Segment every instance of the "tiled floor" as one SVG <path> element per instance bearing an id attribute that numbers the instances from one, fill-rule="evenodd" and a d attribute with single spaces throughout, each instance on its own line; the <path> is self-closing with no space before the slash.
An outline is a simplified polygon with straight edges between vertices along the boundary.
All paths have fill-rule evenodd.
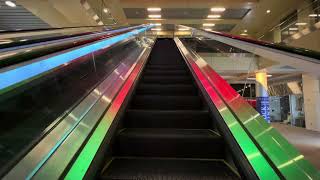
<path id="1" fill-rule="evenodd" d="M 272 126 L 276 129 L 292 144 L 304 155 L 306 159 L 310 161 L 314 166 L 320 170 L 320 132 L 312 131 L 304 129 L 306 128 L 301 128 L 283 124 L 279 123 L 272 123 Z"/>

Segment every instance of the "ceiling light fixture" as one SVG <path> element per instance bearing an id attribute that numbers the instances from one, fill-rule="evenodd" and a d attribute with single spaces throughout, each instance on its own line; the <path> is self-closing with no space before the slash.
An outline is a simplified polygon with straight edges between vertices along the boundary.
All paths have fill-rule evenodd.
<path id="1" fill-rule="evenodd" d="M 94 20 L 98 20 L 99 18 L 99 16 L 98 15 L 94 15 L 93 18 Z"/>
<path id="2" fill-rule="evenodd" d="M 208 18 L 221 18 L 221 15 L 208 15 Z"/>
<path id="3" fill-rule="evenodd" d="M 161 18 L 161 15 L 148 15 L 149 18 Z"/>
<path id="4" fill-rule="evenodd" d="M 267 10 L 266 12 L 267 14 L 271 13 L 271 10 Z"/>
<path id="5" fill-rule="evenodd" d="M 249 31 L 245 29 L 243 32 L 247 33 Z"/>
<path id="6" fill-rule="evenodd" d="M 297 28 L 289 28 L 290 31 L 297 31 L 299 29 Z"/>
<path id="7" fill-rule="evenodd" d="M 153 28 L 150 30 L 155 31 L 161 31 L 163 29 L 159 28 Z"/>
<path id="8" fill-rule="evenodd" d="M 309 17 L 317 17 L 319 15 L 315 14 L 309 14 Z"/>
<path id="9" fill-rule="evenodd" d="M 108 13 L 109 12 L 108 8 L 105 8 L 103 9 L 104 13 Z"/>
<path id="10" fill-rule="evenodd" d="M 239 35 L 244 36 L 248 36 L 248 34 L 246 33 L 242 33 Z"/>
<path id="11" fill-rule="evenodd" d="M 308 24 L 304 22 L 299 22 L 301 23 L 296 23 L 295 25 L 299 26 L 303 26 Z"/>
<path id="12" fill-rule="evenodd" d="M 161 10 L 161 8 L 157 7 L 153 7 L 151 8 L 147 8 L 147 11 L 152 12 L 160 12 Z"/>
<path id="13" fill-rule="evenodd" d="M 212 23 L 211 23 L 204 23 L 203 26 L 206 27 L 212 27 L 216 25 Z"/>
<path id="14" fill-rule="evenodd" d="M 11 1 L 5 1 L 5 4 L 10 7 L 16 7 L 16 4 Z"/>
<path id="15" fill-rule="evenodd" d="M 187 31 L 191 29 L 187 28 L 180 28 L 177 30 L 182 31 Z"/>
<path id="16" fill-rule="evenodd" d="M 223 12 L 227 9 L 223 7 L 214 7 L 210 9 L 212 10 L 210 11 L 215 12 Z"/>

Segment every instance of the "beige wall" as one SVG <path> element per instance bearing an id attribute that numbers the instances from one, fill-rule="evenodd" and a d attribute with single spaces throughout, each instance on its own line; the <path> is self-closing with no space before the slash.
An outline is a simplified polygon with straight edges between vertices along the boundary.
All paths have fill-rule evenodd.
<path id="1" fill-rule="evenodd" d="M 297 47 L 300 47 L 309 49 L 317 51 L 320 51 L 320 30 L 317 30 L 315 31 L 303 36 L 300 38 L 289 43 L 289 45 Z"/>

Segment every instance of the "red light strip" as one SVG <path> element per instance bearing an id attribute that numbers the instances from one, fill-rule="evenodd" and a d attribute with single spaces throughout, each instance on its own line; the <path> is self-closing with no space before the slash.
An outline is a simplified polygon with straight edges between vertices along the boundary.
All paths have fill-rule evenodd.
<path id="1" fill-rule="evenodd" d="M 69 171 L 64 179 L 71 179 L 69 180 L 78 179 L 83 179 L 95 156 L 112 123 L 124 101 L 133 85 L 147 58 L 143 58 L 139 61 L 127 80 L 116 97 L 113 101 L 111 105 L 95 130 L 87 143 L 79 155 Z"/>

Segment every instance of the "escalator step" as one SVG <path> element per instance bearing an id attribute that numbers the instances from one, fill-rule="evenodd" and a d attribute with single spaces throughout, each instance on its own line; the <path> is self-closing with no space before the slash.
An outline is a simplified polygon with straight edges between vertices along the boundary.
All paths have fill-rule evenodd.
<path id="1" fill-rule="evenodd" d="M 159 75 L 157 76 L 162 75 L 167 76 L 171 75 L 170 76 L 174 75 L 172 76 L 179 75 L 177 76 L 189 75 L 189 72 L 185 70 L 169 70 L 171 69 L 167 70 L 150 70 L 146 69 L 144 73 L 144 75 L 157 75 L 155 76 Z"/>
<path id="2" fill-rule="evenodd" d="M 193 85 L 183 84 L 140 84 L 137 89 L 136 92 L 138 95 L 145 94 L 152 95 L 150 94 L 157 95 L 192 95 L 197 95 L 198 91 L 197 90 Z"/>
<path id="3" fill-rule="evenodd" d="M 197 109 L 201 109 L 203 108 L 201 100 L 198 96 L 170 96 L 150 95 L 137 95 L 133 97 L 131 109 L 148 109 L 169 110 L 180 110 Z"/>
<path id="4" fill-rule="evenodd" d="M 186 70 L 187 67 L 184 65 L 154 65 L 150 64 L 149 66 L 149 63 L 146 67 L 146 69 L 151 70 Z"/>
<path id="5" fill-rule="evenodd" d="M 120 156 L 133 156 L 156 157 L 165 157 L 188 158 L 217 158 L 219 159 L 224 157 L 224 144 L 221 136 L 215 133 L 214 131 L 206 129 L 168 129 L 136 128 L 130 128 L 121 130 L 117 137 L 116 145 L 117 149 L 116 154 Z"/>
<path id="6" fill-rule="evenodd" d="M 109 165 L 104 171 L 100 177 L 100 179 L 119 180 L 119 179 L 134 180 L 142 179 L 163 180 L 183 180 L 187 179 L 198 180 L 216 180 L 225 179 L 229 180 L 234 179 L 240 179 L 238 175 L 232 170 L 230 168 L 224 161 L 220 160 L 187 160 L 183 159 L 149 158 L 120 158 L 118 157 L 113 159 Z"/>
<path id="7" fill-rule="evenodd" d="M 142 82 L 145 83 L 151 83 L 168 84 L 191 84 L 192 82 L 192 80 L 190 76 L 143 76 L 142 78 Z"/>
<path id="8" fill-rule="evenodd" d="M 130 128 L 171 128 L 194 129 L 205 129 L 211 126 L 211 120 L 209 116 L 209 112 L 205 110 L 196 111 L 186 110 L 188 111 L 183 110 L 177 111 L 165 111 L 143 110 L 133 110 L 131 109 L 127 111 L 125 119 L 125 127 Z"/>

